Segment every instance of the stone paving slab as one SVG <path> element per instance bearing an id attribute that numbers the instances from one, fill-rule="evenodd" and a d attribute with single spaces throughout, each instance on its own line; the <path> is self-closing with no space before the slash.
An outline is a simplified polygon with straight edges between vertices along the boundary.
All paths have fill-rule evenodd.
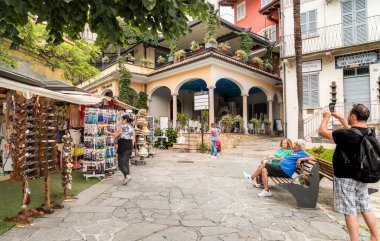
<path id="1" fill-rule="evenodd" d="M 317 209 L 298 209 L 294 199 L 290 194 L 278 187 L 272 186 L 273 197 L 261 198 L 256 195 L 262 190 L 251 187 L 242 177 L 242 171 L 252 171 L 258 166 L 260 159 L 256 157 L 244 157 L 225 153 L 216 159 L 209 158 L 207 154 L 191 153 L 179 153 L 158 150 L 155 159 L 147 159 L 147 165 L 131 167 L 133 179 L 125 186 L 121 184 L 121 177 L 120 173 L 95 185 L 78 195 L 79 199 L 73 202 L 67 203 L 65 208 L 43 218 L 34 220 L 34 224 L 26 228 L 14 228 L 0 237 L 0 241 L 61 240 L 119 241 L 123 240 L 166 241 L 182 241 L 193 240 L 197 241 L 282 240 L 310 241 L 339 240 L 348 240 L 342 215 L 332 212 L 332 182 L 322 180 L 319 202 Z M 277 148 L 278 140 L 271 142 L 267 140 L 255 142 L 258 150 L 273 146 L 273 150 Z M 379 216 L 379 193 L 370 196 Z M 368 237 L 368 232 L 361 230 L 362 237 Z M 180 163 L 176 161 L 193 161 L 193 163 Z"/>

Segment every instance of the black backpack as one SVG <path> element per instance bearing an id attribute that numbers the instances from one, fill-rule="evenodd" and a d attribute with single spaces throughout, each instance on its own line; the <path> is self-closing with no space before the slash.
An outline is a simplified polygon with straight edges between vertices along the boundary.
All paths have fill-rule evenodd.
<path id="1" fill-rule="evenodd" d="M 354 158 L 355 162 L 354 165 L 355 171 L 355 175 L 353 179 L 359 181 L 363 183 L 377 183 L 380 179 L 380 145 L 375 135 L 374 131 L 370 128 L 368 128 L 368 132 L 365 134 L 355 128 L 351 128 L 352 132 L 353 131 L 362 137 L 360 145 L 360 151 L 358 155 Z M 342 155 L 346 162 L 350 162 L 345 153 L 342 150 Z"/>

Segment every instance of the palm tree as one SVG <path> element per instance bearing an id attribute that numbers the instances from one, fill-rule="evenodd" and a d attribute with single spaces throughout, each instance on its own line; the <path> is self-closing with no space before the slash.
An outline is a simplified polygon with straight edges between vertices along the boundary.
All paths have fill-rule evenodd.
<path id="1" fill-rule="evenodd" d="M 300 0 L 293 0 L 293 7 L 294 29 L 294 38 L 295 48 L 296 70 L 297 87 L 298 109 L 298 138 L 304 138 L 304 133 L 303 110 L 303 87 L 302 64 L 302 35 L 301 31 L 300 8 Z"/>

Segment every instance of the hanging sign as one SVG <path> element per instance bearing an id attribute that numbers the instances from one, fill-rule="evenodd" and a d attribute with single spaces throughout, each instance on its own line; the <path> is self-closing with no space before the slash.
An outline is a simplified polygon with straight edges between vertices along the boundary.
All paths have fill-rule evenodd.
<path id="1" fill-rule="evenodd" d="M 357 66 L 366 64 L 375 63 L 379 61 L 379 50 L 371 50 L 373 51 L 363 52 L 361 53 L 348 55 L 336 57 L 336 68 L 353 67 L 357 67 Z"/>
<path id="2" fill-rule="evenodd" d="M 304 73 L 320 71 L 322 70 L 322 60 L 320 59 L 316 60 L 302 62 L 302 72 Z"/>
<path id="3" fill-rule="evenodd" d="M 200 110 L 205 110 L 209 109 L 209 96 L 207 91 L 200 91 L 202 92 L 198 92 L 194 93 L 194 109 L 195 111 Z"/>

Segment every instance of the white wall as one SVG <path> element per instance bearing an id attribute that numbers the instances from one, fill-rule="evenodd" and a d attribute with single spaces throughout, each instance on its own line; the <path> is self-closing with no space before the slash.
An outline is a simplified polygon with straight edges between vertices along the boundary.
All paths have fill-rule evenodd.
<path id="1" fill-rule="evenodd" d="M 160 116 L 166 116 L 170 118 L 170 104 L 172 97 L 168 88 L 162 87 L 158 89 L 152 94 L 149 110 L 150 114 L 150 115 L 158 119 L 159 121 Z"/>

